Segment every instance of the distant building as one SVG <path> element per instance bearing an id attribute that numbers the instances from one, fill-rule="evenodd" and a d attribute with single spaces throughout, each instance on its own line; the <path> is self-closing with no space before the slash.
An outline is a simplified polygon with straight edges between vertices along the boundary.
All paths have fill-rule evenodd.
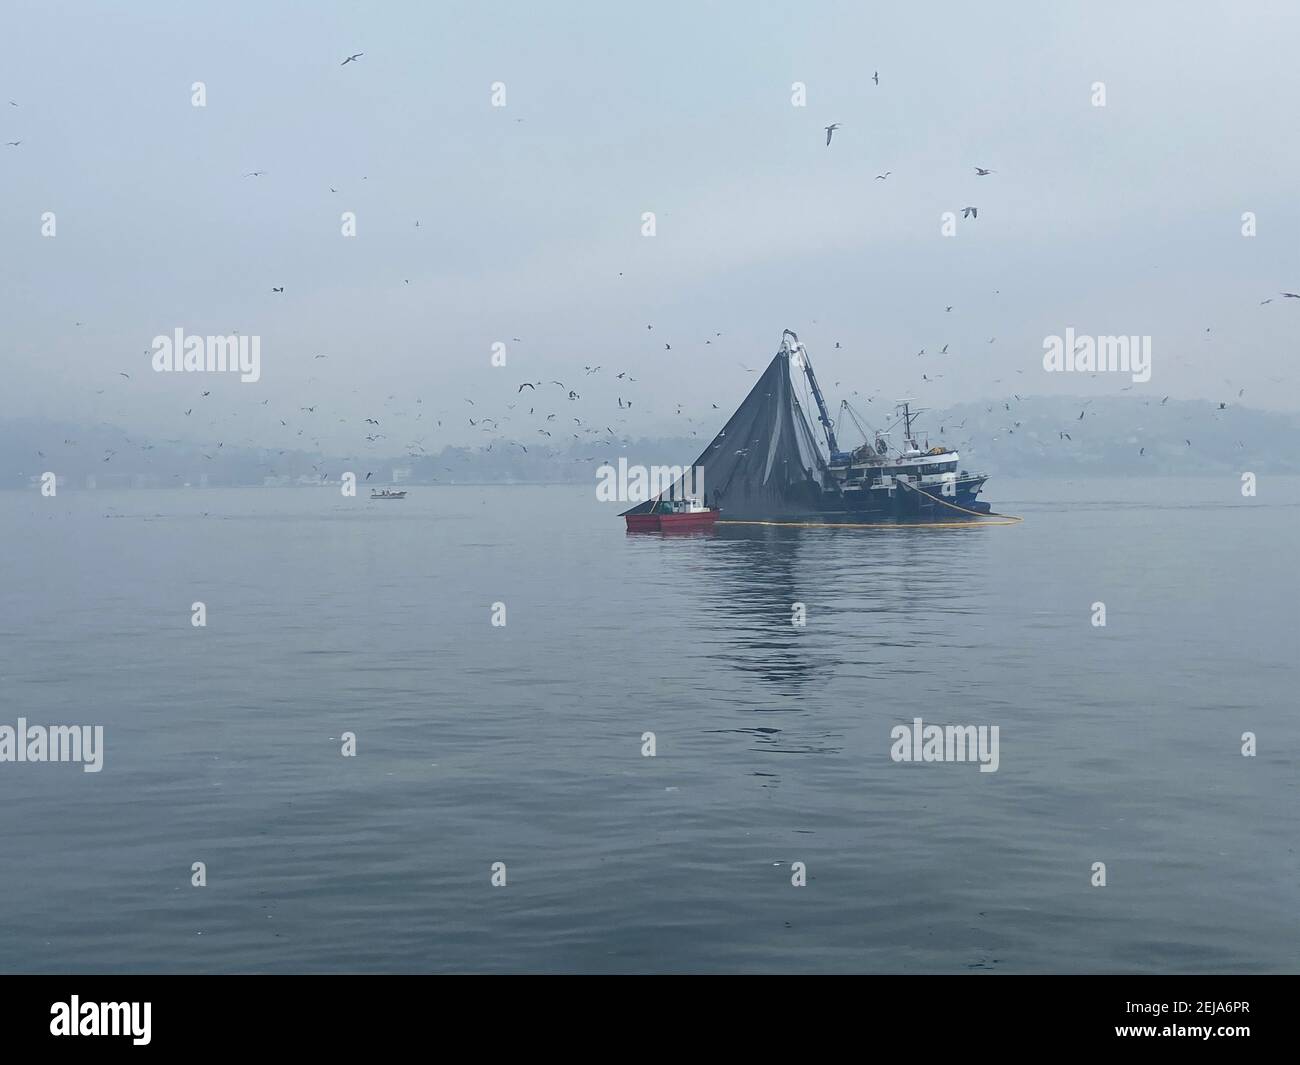
<path id="1" fill-rule="evenodd" d="M 410 467 L 404 467 L 402 468 L 394 468 L 392 471 L 392 482 L 395 484 L 406 482 L 411 478 L 412 470 Z"/>

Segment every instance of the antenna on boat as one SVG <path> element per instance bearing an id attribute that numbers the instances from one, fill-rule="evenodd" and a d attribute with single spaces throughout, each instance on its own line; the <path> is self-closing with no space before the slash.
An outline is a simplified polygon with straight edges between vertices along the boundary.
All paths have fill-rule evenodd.
<path id="1" fill-rule="evenodd" d="M 788 357 L 798 356 L 810 385 L 819 410 L 819 420 L 823 426 L 829 449 L 832 457 L 839 453 L 832 421 L 829 416 L 825 400 L 817 382 L 807 351 L 793 330 L 783 330 L 781 352 Z M 794 340 L 792 345 L 787 337 Z"/>
<path id="2" fill-rule="evenodd" d="M 914 450 L 919 450 L 911 428 L 911 423 L 919 414 L 924 413 L 924 409 L 911 410 L 910 405 L 912 399 L 904 398 L 896 401 L 896 409 L 901 408 L 903 420 L 905 424 L 904 445 Z"/>

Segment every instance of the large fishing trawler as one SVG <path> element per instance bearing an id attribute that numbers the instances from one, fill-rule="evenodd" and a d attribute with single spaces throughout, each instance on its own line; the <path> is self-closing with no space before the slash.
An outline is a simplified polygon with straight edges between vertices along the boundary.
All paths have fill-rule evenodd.
<path id="1" fill-rule="evenodd" d="M 873 440 L 848 453 L 832 451 L 827 470 L 836 483 L 829 491 L 828 507 L 846 513 L 905 515 L 930 512 L 935 508 L 959 514 L 962 509 L 978 515 L 989 513 L 991 507 L 977 498 L 988 476 L 962 469 L 960 455 L 954 448 L 930 445 L 929 440 L 919 441 L 912 422 L 925 410 L 912 410 L 910 400 L 900 400 L 896 409 L 897 425 L 902 427 L 902 449 L 890 449 L 890 430 L 876 432 Z M 833 427 L 825 429 L 832 449 L 835 441 Z M 846 403 L 840 408 L 853 413 Z"/>
<path id="2" fill-rule="evenodd" d="M 807 351 L 794 332 L 785 329 L 780 348 L 747 397 L 695 463 L 692 484 L 703 486 L 702 507 L 719 510 L 721 521 L 864 523 L 890 519 L 959 521 L 990 513 L 990 506 L 977 498 L 988 477 L 962 469 L 960 453 L 946 446 L 932 446 L 916 432 L 914 423 L 921 412 L 908 400 L 899 401 L 896 422 L 882 430 L 869 432 L 846 400 L 841 406 L 862 434 L 865 442 L 850 451 L 842 450 Z M 797 374 L 807 383 L 825 439 L 825 452 L 815 435 L 793 385 Z M 659 503 L 654 499 L 625 512 L 625 516 L 649 513 Z"/>

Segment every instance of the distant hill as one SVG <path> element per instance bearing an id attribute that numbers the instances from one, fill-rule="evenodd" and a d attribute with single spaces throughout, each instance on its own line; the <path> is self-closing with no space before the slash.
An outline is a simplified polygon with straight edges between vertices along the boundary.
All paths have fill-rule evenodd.
<path id="1" fill-rule="evenodd" d="M 1091 401 L 1060 397 L 1038 397 L 1017 401 L 1012 397 L 999 402 L 966 404 L 924 416 L 931 442 L 959 446 L 967 463 L 997 475 L 1101 475 L 1193 475 L 1248 470 L 1272 473 L 1300 473 L 1300 415 L 1268 412 L 1230 405 L 1224 410 L 1209 402 L 1115 398 Z"/>
<path id="2" fill-rule="evenodd" d="M 179 440 L 156 440 L 112 426 L 79 427 L 36 419 L 0 421 L 0 488 L 26 488 L 43 472 L 52 471 L 71 487 L 164 487 L 182 485 L 249 485 L 336 482 L 345 469 L 372 483 L 592 483 L 598 466 L 625 456 L 630 464 L 688 464 L 708 445 L 710 437 L 618 438 L 556 446 L 499 439 L 478 447 L 448 447 L 429 453 L 338 455 Z M 958 447 L 966 467 L 998 476 L 1054 476 L 1193 475 L 1229 472 L 1300 473 L 1300 416 L 1204 402 L 1118 398 L 1084 400 L 1061 397 L 1008 398 L 997 402 L 972 403 L 924 413 L 916 426 L 923 440 Z M 893 411 L 864 404 L 860 412 L 869 429 L 889 427 Z M 852 447 L 862 439 L 846 417 L 837 428 L 841 446 Z"/>

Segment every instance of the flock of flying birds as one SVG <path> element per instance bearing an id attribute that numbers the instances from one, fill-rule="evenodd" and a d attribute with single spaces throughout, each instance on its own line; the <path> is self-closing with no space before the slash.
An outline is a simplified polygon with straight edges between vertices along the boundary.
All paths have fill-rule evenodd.
<path id="1" fill-rule="evenodd" d="M 830 148 L 836 131 L 842 129 L 842 123 L 836 122 L 823 127 L 825 134 L 825 147 Z M 974 220 L 978 219 L 979 209 L 976 205 L 966 205 L 961 208 L 962 217 Z M 997 432 L 1012 435 L 1021 427 L 1021 421 L 1013 421 L 1008 425 L 1000 427 Z M 973 166 L 975 177 L 987 177 L 995 175 L 997 171 L 987 167 Z M 944 378 L 944 374 L 921 373 L 921 380 L 925 385 Z M 1072 436 L 1063 428 L 1058 431 L 1058 440 L 1074 442 Z M 1300 299 L 1300 293 L 1284 291 L 1278 294 L 1286 299 Z M 886 181 L 893 172 L 888 170 L 876 175 L 874 181 Z M 1227 402 L 1220 401 L 1212 412 L 1217 415 L 1227 409 Z M 1090 400 L 1079 413 L 1077 420 L 1082 421 L 1086 415 Z M 949 355 L 949 344 L 945 343 L 936 354 Z M 872 81 L 879 86 L 879 71 L 874 71 Z M 1260 301 L 1261 306 L 1273 303 L 1273 296 Z M 1003 401 L 1004 411 L 1012 412 L 1011 403 Z M 1237 391 L 1237 398 L 1241 398 L 1246 391 L 1243 387 Z M 1165 396 L 1160 402 L 1161 407 L 1165 405 L 1171 397 Z M 1139 447 L 1139 456 L 1146 455 L 1146 447 Z M 1190 439 L 1184 437 L 1184 445 L 1191 447 L 1192 443 Z M 918 357 L 926 355 L 926 350 L 923 348 L 917 353 Z M 1014 399 L 1021 403 L 1022 397 L 1018 394 L 1014 394 Z M 1121 388 L 1122 392 L 1131 390 L 1132 385 Z M 988 405 L 986 412 L 992 413 L 995 408 Z M 945 307 L 945 312 L 951 312 L 953 308 L 949 305 Z M 997 338 L 990 338 L 988 344 L 993 344 Z M 1236 446 L 1245 447 L 1239 440 Z M 836 341 L 835 348 L 840 348 L 840 343 Z M 1017 374 L 1023 374 L 1024 370 L 1017 370 Z M 1075 349 L 1077 354 L 1082 344 Z M 1097 374 L 1092 372 L 1091 377 L 1095 378 Z M 999 378 L 994 384 L 1001 383 Z M 1281 378 L 1272 378 L 1275 382 Z M 869 403 L 874 396 L 867 399 Z M 944 430 L 941 425 L 941 436 Z M 1211 331 L 1207 327 L 1206 334 Z M 1146 401 L 1146 405 L 1150 405 L 1150 401 Z M 964 422 L 958 428 L 964 427 Z"/>
<path id="2" fill-rule="evenodd" d="M 525 454 L 530 450 L 525 442 L 505 436 L 506 424 L 517 435 L 524 419 L 531 419 L 526 433 L 552 448 L 566 438 L 591 444 L 593 450 L 611 446 L 627 446 L 628 439 L 608 422 L 617 421 L 624 424 L 634 406 L 634 388 L 637 381 L 626 368 L 605 376 L 615 383 L 612 390 L 617 406 L 611 411 L 591 410 L 591 402 L 583 400 L 584 381 L 605 371 L 602 365 L 583 366 L 583 381 L 567 382 L 555 379 L 518 382 L 512 401 L 504 404 L 504 410 L 491 415 L 481 412 L 474 398 L 464 397 L 466 426 L 493 438 L 479 450 L 488 454 L 498 445 L 504 450 L 514 448 Z M 390 454 L 399 440 L 407 458 L 433 458 L 426 445 L 429 434 L 443 428 L 445 420 L 454 423 L 455 416 L 448 409 L 432 412 L 426 421 L 424 400 L 414 397 L 415 411 L 397 409 L 398 397 L 389 394 L 382 409 L 359 420 L 357 442 L 366 444 L 365 452 L 377 459 Z M 317 417 L 318 403 L 297 405 L 296 410 L 279 412 L 275 418 L 288 436 L 285 447 L 274 449 L 280 457 L 293 450 L 300 453 L 307 442 L 320 451 L 324 427 Z M 182 413 L 188 419 L 212 396 L 211 388 L 202 388 Z M 691 436 L 699 435 L 696 421 L 678 403 L 673 416 L 685 419 Z M 836 121 L 824 127 L 825 145 L 829 149 L 842 124 Z M 200 451 L 203 458 L 211 461 L 226 444 L 223 439 Z M 711 403 L 710 421 L 698 427 L 716 430 L 718 403 Z M 974 166 L 974 176 L 982 179 L 999 173 L 990 167 Z M 921 384 L 928 384 L 944 378 L 944 373 L 922 372 Z M 364 51 L 347 55 L 339 66 L 357 64 L 365 55 Z M 996 431 L 1013 435 L 1022 423 L 1008 418 L 1009 423 Z M 978 219 L 979 209 L 974 204 L 962 208 L 963 218 Z M 319 460 L 311 466 L 325 481 L 329 476 Z M 1066 426 L 1057 431 L 1060 441 L 1074 441 Z M 106 449 L 101 461 L 109 464 L 117 454 L 116 449 Z M 157 446 L 144 440 L 133 444 L 145 453 Z M 243 173 L 245 178 L 261 178 L 268 172 L 259 169 Z M 719 331 L 704 339 L 703 345 L 711 345 L 725 334 Z M 283 284 L 270 286 L 270 293 L 283 296 L 287 287 Z M 948 342 L 931 354 L 941 357 L 950 355 Z M 577 462 L 594 462 L 599 455 L 583 455 L 571 460 Z M 4 142 L 6 147 L 16 149 L 25 143 L 22 138 Z M 220 415 L 213 411 L 208 426 L 214 428 L 221 424 Z M 1300 300 L 1300 293 L 1286 291 L 1279 293 L 1282 298 Z M 872 403 L 880 391 L 864 397 L 856 391 L 852 394 Z M 875 176 L 876 181 L 889 180 L 892 170 Z M 1227 402 L 1219 402 L 1213 412 L 1217 414 L 1227 409 Z M 1076 421 L 1084 420 L 1090 400 L 1078 414 Z M 1010 400 L 1001 403 L 1007 413 L 1014 413 Z M 132 375 L 123 369 L 117 376 L 129 381 Z M 756 373 L 756 369 L 739 363 L 745 373 Z M 312 361 L 329 359 L 327 354 L 315 354 Z M 879 87 L 880 78 L 877 70 L 870 79 Z M 673 351 L 671 341 L 663 341 L 663 350 Z M 348 424 L 349 418 L 338 417 L 334 424 Z M 64 445 L 75 446 L 77 441 L 65 438 Z M 1274 302 L 1272 297 L 1260 301 L 1261 306 Z M 10 108 L 19 108 L 17 101 L 8 100 Z M 923 347 L 916 355 L 923 358 L 928 353 Z M 307 385 L 319 382 L 317 377 L 309 377 Z M 653 333 L 653 324 L 646 325 L 647 333 Z M 954 309 L 950 304 L 943 309 L 947 314 Z M 367 481 L 375 474 L 373 470 L 366 473 Z M 1017 403 L 1022 401 L 1020 394 L 1013 394 Z M 267 407 L 271 401 L 266 398 L 260 404 Z M 991 413 L 997 408 L 987 405 L 986 411 Z M 941 437 L 948 427 L 940 425 Z M 420 228 L 420 221 L 415 219 L 414 228 Z M 964 429 L 964 421 L 953 428 Z M 513 342 L 522 343 L 522 338 L 514 337 Z M 331 194 L 339 191 L 330 185 Z M 1159 403 L 1168 403 L 1167 395 Z"/>

